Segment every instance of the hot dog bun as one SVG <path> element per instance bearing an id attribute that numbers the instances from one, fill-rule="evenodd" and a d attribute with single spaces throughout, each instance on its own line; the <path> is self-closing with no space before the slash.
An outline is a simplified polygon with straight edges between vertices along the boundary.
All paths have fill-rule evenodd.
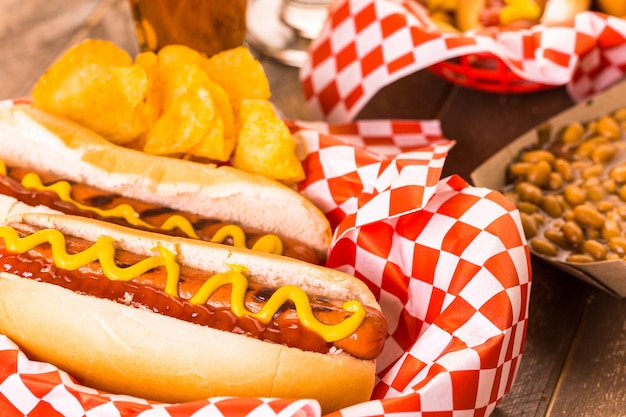
<path id="1" fill-rule="evenodd" d="M 549 0 L 545 3 L 543 14 L 541 19 L 541 23 L 547 25 L 557 25 L 560 23 L 571 21 L 576 14 L 590 9 L 591 5 L 591 0 Z"/>
<path id="2" fill-rule="evenodd" d="M 341 352 L 325 354 L 313 353 L 202 326 L 91 296 L 82 295 L 67 289 L 2 272 L 0 276 L 0 331 L 15 341 L 29 355 L 36 359 L 51 363 L 68 372 L 85 385 L 106 391 L 171 403 L 225 395 L 248 396 L 314 398 L 320 401 L 324 413 L 370 399 L 375 377 L 375 360 L 360 360 Z M 174 252 L 179 263 L 214 273 L 226 271 L 232 264 L 245 265 L 250 280 L 276 286 L 288 284 L 300 286 L 307 292 L 346 300 L 355 299 L 372 308 L 380 308 L 365 284 L 350 275 L 296 260 L 203 242 L 160 235 L 67 215 L 23 214 L 12 217 L 7 223 L 24 223 L 43 228 L 55 228 L 66 234 L 94 241 L 98 236 L 110 236 L 116 240 L 118 248 L 145 255 L 153 254 L 157 243 Z"/>
<path id="3" fill-rule="evenodd" d="M 26 104 L 20 104 L 9 108 L 0 109 L 0 156 L 6 163 L 45 171 L 73 181 L 87 184 L 128 197 L 229 222 L 234 222 L 247 227 L 292 238 L 309 245 L 319 254 L 325 255 L 331 240 L 330 226 L 322 212 L 309 200 L 290 188 L 272 180 L 225 166 L 218 166 L 152 155 L 115 145 L 89 130 L 66 119 L 50 114 Z"/>

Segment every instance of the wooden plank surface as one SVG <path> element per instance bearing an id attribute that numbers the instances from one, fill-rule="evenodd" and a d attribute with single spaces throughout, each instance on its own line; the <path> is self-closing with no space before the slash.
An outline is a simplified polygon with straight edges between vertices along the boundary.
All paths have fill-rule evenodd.
<path id="1" fill-rule="evenodd" d="M 626 303 L 619 301 L 600 291 L 594 291 L 588 300 L 587 310 L 573 344 L 571 355 L 568 359 L 550 411 L 552 416 L 626 416 Z"/>
<path id="2" fill-rule="evenodd" d="M 540 260 L 534 259 L 530 319 L 521 367 L 512 390 L 493 413 L 496 417 L 549 416 L 626 416 L 626 304 L 573 278 Z M 457 141 L 446 162 L 444 175 L 458 174 L 469 181 L 470 172 L 495 152 L 522 133 L 572 104 L 563 88 L 525 95 L 499 95 L 475 91 L 451 85 L 426 71 L 420 71 L 383 89 L 360 111 L 359 118 L 439 118 L 446 137 Z M 0 99 L 27 95 L 38 76 L 68 47 L 88 37 L 110 39 L 135 55 L 138 49 L 126 0 L 66 0 L 62 2 L 38 0 L 0 0 Z M 299 86 L 297 70 L 263 59 L 273 93 L 272 100 L 288 118 L 311 119 Z"/>

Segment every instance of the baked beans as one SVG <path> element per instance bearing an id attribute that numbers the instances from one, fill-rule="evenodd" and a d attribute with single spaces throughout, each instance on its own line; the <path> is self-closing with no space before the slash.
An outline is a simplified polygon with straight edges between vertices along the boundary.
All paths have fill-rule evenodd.
<path id="1" fill-rule="evenodd" d="M 539 149 L 526 149 L 507 168 L 509 184 L 503 193 L 515 203 L 520 212 L 523 229 L 532 252 L 570 262 L 593 262 L 616 259 L 626 259 L 626 138 L 624 133 L 626 128 L 626 107 L 589 121 L 572 123 L 556 133 L 548 145 Z"/>

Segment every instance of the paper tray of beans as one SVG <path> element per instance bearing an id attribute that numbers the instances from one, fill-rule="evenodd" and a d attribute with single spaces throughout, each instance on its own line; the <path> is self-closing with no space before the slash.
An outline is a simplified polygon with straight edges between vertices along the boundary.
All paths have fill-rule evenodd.
<path id="1" fill-rule="evenodd" d="M 624 16 L 623 3 L 618 3 L 612 8 L 586 0 L 566 0 L 577 4 L 565 10 L 549 7 L 550 1 L 542 9 L 535 0 L 476 1 L 485 4 L 478 7 L 471 5 L 472 0 L 340 0 L 334 2 L 322 34 L 311 46 L 308 61 L 302 69 L 301 78 L 307 100 L 320 116 L 331 121 L 342 122 L 352 120 L 366 103 L 383 87 L 420 70 L 429 70 L 451 82 L 467 87 L 495 93 L 524 93 L 565 85 L 573 99 L 579 100 L 603 90 L 623 77 L 626 66 L 626 20 L 616 16 Z M 472 24 L 466 23 L 470 8 L 474 14 Z"/>
<path id="2" fill-rule="evenodd" d="M 474 185 L 490 187 L 501 190 L 519 209 L 525 235 L 533 254 L 547 260 L 585 281 L 601 288 L 621 298 L 626 297 L 626 163 L 626 109 L 623 98 L 626 93 L 626 82 L 620 84 L 560 114 L 528 132 L 497 153 L 471 174 Z"/>

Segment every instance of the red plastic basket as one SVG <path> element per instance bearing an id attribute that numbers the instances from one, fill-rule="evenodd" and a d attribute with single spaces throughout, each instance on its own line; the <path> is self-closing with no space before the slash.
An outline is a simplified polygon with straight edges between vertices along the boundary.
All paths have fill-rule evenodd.
<path id="1" fill-rule="evenodd" d="M 477 53 L 462 56 L 435 64 L 428 68 L 431 72 L 450 82 L 474 89 L 496 93 L 529 93 L 557 87 L 556 86 L 539 83 L 523 79 L 515 73 L 498 57 L 490 53 Z"/>

